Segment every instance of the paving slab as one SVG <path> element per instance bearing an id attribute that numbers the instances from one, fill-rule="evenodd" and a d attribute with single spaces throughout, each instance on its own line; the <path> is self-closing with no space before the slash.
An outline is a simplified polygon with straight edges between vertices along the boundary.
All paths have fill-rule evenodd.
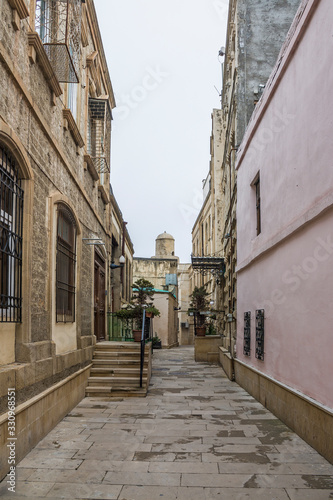
<path id="1" fill-rule="evenodd" d="M 17 466 L 16 493 L 8 492 L 7 478 L 0 483 L 0 497 L 5 499 L 30 500 L 41 498 L 57 500 L 69 498 L 78 500 L 333 500 L 333 465 L 329 463 L 238 385 L 228 380 L 221 368 L 204 363 L 195 363 L 193 347 L 183 347 L 170 350 L 153 351 L 153 374 L 147 397 L 109 400 L 105 398 L 84 398 Z"/>

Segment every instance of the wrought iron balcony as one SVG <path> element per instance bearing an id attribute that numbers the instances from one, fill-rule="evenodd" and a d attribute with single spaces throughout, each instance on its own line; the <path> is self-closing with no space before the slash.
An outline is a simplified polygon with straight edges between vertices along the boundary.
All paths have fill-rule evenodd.
<path id="1" fill-rule="evenodd" d="M 59 82 L 78 83 L 79 79 L 80 48 L 81 36 L 81 18 L 82 0 L 36 0 L 36 8 L 35 27 L 41 39 L 48 57 Z"/>
<path id="2" fill-rule="evenodd" d="M 214 278 L 217 284 L 221 283 L 225 272 L 225 265 L 224 258 L 220 257 L 204 256 L 195 256 L 191 255 L 192 268 L 196 272 L 198 272 L 203 275 L 211 274 Z"/>

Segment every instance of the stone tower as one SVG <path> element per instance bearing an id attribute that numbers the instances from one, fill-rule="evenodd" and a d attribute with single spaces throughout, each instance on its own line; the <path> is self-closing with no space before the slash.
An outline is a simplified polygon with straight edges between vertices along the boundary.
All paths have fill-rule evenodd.
<path id="1" fill-rule="evenodd" d="M 155 255 L 153 258 L 163 259 L 166 258 L 175 258 L 175 240 L 172 235 L 169 234 L 165 232 L 161 234 L 156 238 L 155 249 Z"/>

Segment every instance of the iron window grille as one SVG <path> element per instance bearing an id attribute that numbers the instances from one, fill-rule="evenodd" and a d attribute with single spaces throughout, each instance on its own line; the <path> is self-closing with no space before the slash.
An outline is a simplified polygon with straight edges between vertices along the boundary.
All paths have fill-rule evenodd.
<path id="1" fill-rule="evenodd" d="M 75 300 L 76 288 L 75 284 L 76 278 L 75 274 L 76 266 L 76 224 L 73 216 L 69 209 L 63 205 L 58 205 L 57 236 L 56 274 L 56 322 L 75 322 Z"/>
<path id="2" fill-rule="evenodd" d="M 15 160 L 9 151 L 5 147 L 0 144 L 0 206 L 1 210 L 0 217 L 0 322 L 22 322 L 22 256 L 23 234 L 23 205 L 24 193 L 22 188 L 18 169 Z"/>
<path id="3" fill-rule="evenodd" d="M 263 361 L 264 359 L 264 310 L 262 309 L 256 311 L 256 355 L 255 353 L 256 358 Z"/>
<path id="4" fill-rule="evenodd" d="M 110 156 L 111 124 L 111 113 L 108 101 L 104 99 L 93 98 L 89 97 L 89 110 L 88 133 L 88 153 L 90 154 L 96 170 L 100 174 L 101 184 L 104 184 L 104 174 L 105 174 L 110 172 L 109 161 Z"/>
<path id="5" fill-rule="evenodd" d="M 244 315 L 244 342 L 243 351 L 244 355 L 249 356 L 250 356 L 251 346 L 251 312 L 245 312 Z"/>
<path id="6" fill-rule="evenodd" d="M 78 83 L 79 79 L 81 32 L 82 0 L 36 0 L 36 9 L 35 24 L 36 30 L 43 42 L 44 48 L 59 82 Z"/>

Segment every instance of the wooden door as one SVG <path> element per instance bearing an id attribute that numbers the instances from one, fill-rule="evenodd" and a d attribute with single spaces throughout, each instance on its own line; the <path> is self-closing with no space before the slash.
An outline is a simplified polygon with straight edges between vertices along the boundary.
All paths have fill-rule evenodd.
<path id="1" fill-rule="evenodd" d="M 98 342 L 105 340 L 106 336 L 105 333 L 105 302 L 106 298 L 105 291 L 105 261 L 95 250 L 94 275 L 94 332 L 96 336 Z"/>

